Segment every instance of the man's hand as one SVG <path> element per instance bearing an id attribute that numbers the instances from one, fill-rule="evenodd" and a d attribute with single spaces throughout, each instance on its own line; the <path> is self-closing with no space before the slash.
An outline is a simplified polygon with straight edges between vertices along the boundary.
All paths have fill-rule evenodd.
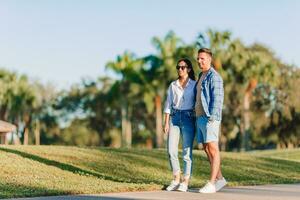
<path id="1" fill-rule="evenodd" d="M 214 122 L 215 118 L 214 120 L 214 117 L 210 116 L 208 119 L 209 124 L 210 123 Z"/>

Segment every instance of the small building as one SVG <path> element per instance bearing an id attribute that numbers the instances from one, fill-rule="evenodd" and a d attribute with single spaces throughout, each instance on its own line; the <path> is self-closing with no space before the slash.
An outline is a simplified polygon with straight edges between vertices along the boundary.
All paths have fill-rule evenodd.
<path id="1" fill-rule="evenodd" d="M 6 138 L 7 134 L 16 130 L 16 126 L 10 123 L 0 120 L 0 144 L 8 144 L 8 142 Z"/>

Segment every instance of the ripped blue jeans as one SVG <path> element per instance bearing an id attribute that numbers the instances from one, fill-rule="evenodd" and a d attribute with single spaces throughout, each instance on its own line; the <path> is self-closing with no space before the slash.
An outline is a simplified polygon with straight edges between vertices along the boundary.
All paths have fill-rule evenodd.
<path id="1" fill-rule="evenodd" d="M 177 110 L 173 109 L 171 114 L 170 123 L 170 128 L 168 136 L 168 152 L 170 164 L 173 172 L 173 175 L 177 175 L 181 172 L 180 167 L 178 156 L 178 147 L 181 136 L 182 139 L 182 145 L 183 167 L 183 172 L 184 178 L 189 179 L 192 173 L 192 164 L 193 160 L 192 155 L 193 143 L 195 135 L 195 115 L 193 110 Z"/>

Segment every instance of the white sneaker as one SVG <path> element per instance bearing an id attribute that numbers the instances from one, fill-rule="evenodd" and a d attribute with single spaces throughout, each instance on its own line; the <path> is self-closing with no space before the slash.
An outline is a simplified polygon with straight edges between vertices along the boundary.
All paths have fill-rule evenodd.
<path id="1" fill-rule="evenodd" d="M 177 191 L 186 192 L 188 188 L 188 186 L 184 183 L 180 183 L 178 188 Z"/>
<path id="2" fill-rule="evenodd" d="M 217 191 L 221 190 L 227 183 L 226 179 L 223 177 L 222 178 L 222 179 L 217 180 L 215 184 L 216 190 Z"/>
<path id="3" fill-rule="evenodd" d="M 165 189 L 168 191 L 172 191 L 177 190 L 180 184 L 180 183 L 173 180 L 170 185 Z"/>
<path id="4" fill-rule="evenodd" d="M 216 188 L 215 184 L 214 184 L 209 181 L 208 181 L 206 185 L 199 190 L 200 193 L 215 193 L 216 192 Z"/>

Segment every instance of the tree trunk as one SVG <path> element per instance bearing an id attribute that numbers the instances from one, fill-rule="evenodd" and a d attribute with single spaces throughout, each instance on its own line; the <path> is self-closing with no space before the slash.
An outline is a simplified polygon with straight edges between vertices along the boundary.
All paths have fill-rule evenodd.
<path id="1" fill-rule="evenodd" d="M 104 138 L 103 134 L 104 130 L 101 129 L 100 131 L 101 131 L 99 134 L 99 140 L 100 140 L 99 144 L 101 147 L 105 146 L 104 142 Z"/>
<path id="2" fill-rule="evenodd" d="M 250 91 L 246 91 L 244 98 L 243 105 L 243 124 L 241 132 L 241 151 L 245 151 L 248 150 L 249 147 L 248 146 L 249 132 L 250 126 L 250 114 L 249 110 L 250 106 Z"/>
<path id="3" fill-rule="evenodd" d="M 148 138 L 146 141 L 146 148 L 148 149 L 152 149 L 153 147 L 153 142 L 151 138 Z"/>
<path id="4" fill-rule="evenodd" d="M 11 138 L 11 142 L 10 140 L 11 144 L 14 144 L 14 133 L 12 133 Z"/>
<path id="5" fill-rule="evenodd" d="M 28 112 L 24 114 L 23 119 L 25 125 L 24 129 L 24 132 L 23 145 L 28 145 L 29 137 L 29 127 L 32 119 L 29 113 L 30 112 Z"/>
<path id="6" fill-rule="evenodd" d="M 4 137 L 4 144 L 7 145 L 9 144 L 9 142 L 7 138 L 7 134 L 5 134 Z M 12 132 L 11 134 L 13 134 Z"/>
<path id="7" fill-rule="evenodd" d="M 131 121 L 132 111 L 132 107 L 130 106 L 127 107 L 126 123 L 126 146 L 129 148 L 131 148 L 132 142 L 132 125 Z"/>
<path id="8" fill-rule="evenodd" d="M 220 142 L 220 147 L 221 151 L 226 151 L 227 138 L 223 135 L 221 133 Z"/>
<path id="9" fill-rule="evenodd" d="M 243 118 L 241 128 L 241 151 L 249 150 L 249 146 L 250 128 L 250 109 L 251 95 L 253 90 L 256 86 L 257 84 L 257 80 L 253 78 L 249 81 L 249 83 L 245 92 L 244 98 L 243 101 L 243 112 L 242 116 Z"/>
<path id="10" fill-rule="evenodd" d="M 29 136 L 28 131 L 29 133 L 28 127 L 25 127 L 24 134 L 24 138 L 23 145 L 28 145 L 28 134 Z"/>
<path id="11" fill-rule="evenodd" d="M 124 104 L 121 109 L 122 125 L 122 147 L 130 148 L 131 147 L 132 139 L 132 127 L 129 114 L 129 108 Z"/>
<path id="12" fill-rule="evenodd" d="M 163 140 L 162 123 L 162 116 L 161 101 L 161 97 L 158 95 L 156 95 L 155 99 L 156 115 L 156 147 L 159 148 L 163 147 Z"/>
<path id="13" fill-rule="evenodd" d="M 127 148 L 131 148 L 132 142 L 132 125 L 130 120 L 128 119 L 126 119 L 126 140 L 125 138 L 126 142 L 126 146 Z"/>
<path id="14" fill-rule="evenodd" d="M 7 104 L 6 104 L 0 107 L 0 119 L 5 120 L 3 121 L 7 121 L 8 114 L 7 109 Z"/>
<path id="15" fill-rule="evenodd" d="M 35 145 L 40 145 L 40 124 L 38 120 L 36 121 L 35 134 Z"/>
<path id="16" fill-rule="evenodd" d="M 121 142 L 121 146 L 123 147 L 127 146 L 125 145 L 126 143 L 126 128 L 127 124 L 126 119 L 126 108 L 127 107 L 123 106 L 121 108 L 121 121 L 122 125 L 121 123 L 122 128 L 121 135 L 122 133 L 121 137 L 122 141 Z"/>
<path id="17" fill-rule="evenodd" d="M 0 144 L 6 144 L 6 134 L 4 133 L 0 133 Z"/>

